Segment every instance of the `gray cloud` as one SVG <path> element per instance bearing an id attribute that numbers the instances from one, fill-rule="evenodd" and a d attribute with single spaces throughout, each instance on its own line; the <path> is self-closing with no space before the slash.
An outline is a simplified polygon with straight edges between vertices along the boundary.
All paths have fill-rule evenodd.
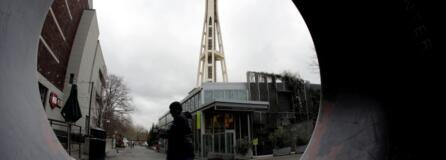
<path id="1" fill-rule="evenodd" d="M 205 0 L 134 0 L 130 1 L 114 0 L 94 0 L 94 7 L 97 11 L 100 30 L 100 39 L 109 72 L 123 77 L 130 89 L 135 103 L 136 109 L 132 116 L 134 122 L 147 128 L 157 121 L 158 117 L 167 112 L 167 107 L 173 100 L 181 100 L 195 85 L 201 34 L 204 15 Z M 300 73 L 302 77 L 315 83 L 320 83 L 319 76 L 313 72 L 309 66 L 315 53 L 313 43 L 303 20 L 292 2 L 287 0 L 220 0 L 219 4 L 220 18 L 228 71 L 229 81 L 237 82 L 245 81 L 246 71 L 260 71 L 281 73 L 282 71 L 287 70 Z"/>

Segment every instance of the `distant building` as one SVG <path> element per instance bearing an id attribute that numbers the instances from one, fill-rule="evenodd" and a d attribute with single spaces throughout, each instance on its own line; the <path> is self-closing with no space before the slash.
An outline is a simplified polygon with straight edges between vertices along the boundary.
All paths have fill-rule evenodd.
<path id="1" fill-rule="evenodd" d="M 56 0 L 50 7 L 40 36 L 38 48 L 38 60 L 37 73 L 39 89 L 43 106 L 48 117 L 56 134 L 65 147 L 66 128 L 61 125 L 54 125 L 64 121 L 61 115 L 61 111 L 70 93 L 71 87 L 69 83 L 70 75 L 74 74 L 74 81 L 78 86 L 78 98 L 82 114 L 82 118 L 74 124 L 83 128 L 81 129 L 74 127 L 72 131 L 80 137 L 89 133 L 89 127 L 100 127 L 96 125 L 97 119 L 95 112 L 97 112 L 97 107 L 102 104 L 102 98 L 104 93 L 105 79 L 107 76 L 107 71 L 102 52 L 100 43 L 98 40 L 99 32 L 96 13 L 92 6 L 92 0 Z M 82 141 L 80 138 L 76 140 Z"/>
<path id="2" fill-rule="evenodd" d="M 272 154 L 274 146 L 268 138 L 270 134 L 279 127 L 291 128 L 304 122 L 309 122 L 311 125 L 302 131 L 296 131 L 299 133 L 312 136 L 311 135 L 314 125 L 317 118 L 320 101 L 320 84 L 312 84 L 297 77 L 287 77 L 283 75 L 265 73 L 255 72 L 247 72 L 247 84 L 251 101 L 267 101 L 269 104 L 269 110 L 265 112 L 255 112 L 253 115 L 253 137 L 258 138 L 259 144 L 257 147 L 257 153 L 261 155 L 266 154 Z M 310 137 L 302 137 L 304 141 L 308 141 Z"/>
<path id="3" fill-rule="evenodd" d="M 273 149 L 271 142 L 270 143 L 267 136 L 279 126 L 287 126 L 308 120 L 313 121 L 317 116 L 317 109 L 319 105 L 319 90 L 318 85 L 303 83 L 306 88 L 299 86 L 301 93 L 297 93 L 297 90 L 293 91 L 289 83 L 279 75 L 252 72 L 248 72 L 247 82 L 231 83 L 203 83 L 201 87 L 195 88 L 181 101 L 183 107 L 183 111 L 191 112 L 193 116 L 194 147 L 196 156 L 209 158 L 216 157 L 225 157 L 230 159 L 235 156 L 237 145 L 242 139 L 250 141 L 257 137 L 259 144 L 256 149 L 258 154 L 271 154 Z M 173 119 L 168 112 L 159 118 L 158 126 L 163 129 L 168 129 L 169 125 Z M 317 97 L 312 100 L 308 99 L 311 97 Z M 297 96 L 300 102 L 295 100 Z M 307 94 L 307 99 L 305 99 L 305 94 Z"/>
<path id="4" fill-rule="evenodd" d="M 249 101 L 247 83 L 203 83 L 202 86 L 191 91 L 188 96 L 181 101 L 183 105 L 183 111 L 191 112 L 193 116 L 194 145 L 195 153 L 198 157 L 206 157 L 217 156 L 220 154 L 226 154 L 230 156 L 235 153 L 235 147 L 236 141 L 243 138 L 250 139 L 252 134 L 252 114 L 256 111 L 268 111 L 268 102 L 256 101 Z M 167 113 L 159 119 L 158 126 L 164 129 L 167 129 L 168 125 L 172 120 L 171 116 Z"/>

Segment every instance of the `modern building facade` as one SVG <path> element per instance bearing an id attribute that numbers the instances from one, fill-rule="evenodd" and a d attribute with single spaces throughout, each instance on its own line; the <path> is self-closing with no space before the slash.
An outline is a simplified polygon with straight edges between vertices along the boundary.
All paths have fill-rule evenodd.
<path id="1" fill-rule="evenodd" d="M 100 43 L 98 39 L 99 31 L 96 12 L 93 8 L 91 0 L 56 0 L 51 6 L 46 17 L 39 41 L 37 74 L 39 89 L 43 106 L 46 113 L 55 132 L 62 144 L 67 148 L 64 137 L 67 133 L 67 127 L 62 124 L 64 120 L 61 114 L 61 111 L 70 93 L 72 84 L 69 83 L 70 77 L 78 87 L 78 99 L 82 114 L 82 118 L 77 121 L 71 132 L 78 135 L 78 138 L 88 134 L 90 128 L 96 128 L 97 116 L 97 107 L 102 104 L 102 98 L 104 94 L 105 82 L 107 75 L 107 70 L 102 52 Z M 84 151 L 88 151 L 88 146 L 81 137 L 76 140 L 81 141 Z M 80 150 L 76 147 L 70 147 L 72 148 Z"/>
<path id="2" fill-rule="evenodd" d="M 252 137 L 252 116 L 254 112 L 263 111 L 268 111 L 268 102 L 260 101 L 250 101 L 246 83 L 203 83 L 201 87 L 195 88 L 190 92 L 188 96 L 181 101 L 184 111 L 190 112 L 193 116 L 193 123 L 192 127 L 193 131 L 195 155 L 198 157 L 234 157 L 236 154 L 236 143 L 242 139 L 250 141 Z M 159 119 L 158 126 L 163 129 L 167 129 L 169 125 L 173 120 L 169 113 L 167 113 Z"/>
<path id="3" fill-rule="evenodd" d="M 258 155 L 272 154 L 275 147 L 272 141 L 269 139 L 271 134 L 279 127 L 286 128 L 296 128 L 296 131 L 291 134 L 298 136 L 295 143 L 294 141 L 294 147 L 304 144 L 297 144 L 298 140 L 306 144 L 309 140 L 317 118 L 320 101 L 320 84 L 312 84 L 300 78 L 286 75 L 273 74 L 257 72 L 247 72 L 247 84 L 249 92 L 250 101 L 267 101 L 269 104 L 269 110 L 265 112 L 255 112 L 253 115 L 253 137 L 257 138 L 259 144 L 256 149 Z"/>
<path id="4" fill-rule="evenodd" d="M 214 158 L 233 159 L 237 154 L 238 145 L 243 141 L 252 142 L 255 138 L 258 142 L 255 154 L 259 155 L 272 154 L 274 147 L 272 143 L 268 138 L 270 134 L 279 127 L 290 127 L 298 123 L 305 121 L 315 121 L 317 116 L 317 110 L 319 106 L 320 88 L 318 84 L 311 84 L 300 79 L 301 85 L 294 87 L 289 81 L 281 75 L 253 72 L 247 72 L 247 82 L 215 83 L 203 83 L 201 87 L 195 88 L 181 101 L 184 111 L 192 113 L 193 117 L 193 126 L 195 156 L 203 158 Z M 173 120 L 168 112 L 159 118 L 158 126 L 162 129 L 168 129 L 169 125 Z M 311 126 L 309 131 L 311 135 L 313 126 Z M 293 90 L 293 88 L 298 88 L 298 90 Z"/>
<path id="5" fill-rule="evenodd" d="M 217 0 L 206 0 L 206 6 L 197 76 L 197 85 L 181 102 L 183 107 L 183 111 L 190 112 L 194 123 L 192 124 L 195 156 L 201 159 L 235 159 L 239 153 L 248 150 L 252 151 L 254 148 L 257 155 L 270 154 L 273 152 L 274 145 L 268 137 L 273 131 L 279 127 L 293 127 L 292 125 L 305 120 L 312 121 L 316 119 L 318 105 L 319 99 L 316 98 L 317 104 L 311 107 L 307 96 L 310 92 L 311 85 L 299 78 L 279 75 L 254 72 L 247 72 L 247 81 L 238 83 L 231 82 L 227 82 L 227 77 L 226 66 L 218 15 L 218 7 Z M 168 129 L 173 119 L 169 113 L 165 113 L 162 117 L 159 118 L 158 127 L 162 129 Z M 222 82 L 217 82 L 217 62 L 221 63 Z M 167 148 L 166 140 L 161 139 L 161 150 Z M 246 147 L 242 150 L 242 146 L 255 143 L 256 148 Z M 314 127 L 310 125 L 307 130 L 311 131 Z M 310 110 L 316 110 L 315 115 Z"/>

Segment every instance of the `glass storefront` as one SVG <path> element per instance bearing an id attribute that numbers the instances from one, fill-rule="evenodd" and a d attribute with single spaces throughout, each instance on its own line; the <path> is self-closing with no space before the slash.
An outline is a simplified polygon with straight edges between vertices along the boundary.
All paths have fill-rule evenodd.
<path id="1" fill-rule="evenodd" d="M 196 157 L 205 157 L 210 158 L 214 155 L 235 156 L 237 152 L 237 143 L 242 139 L 247 140 L 251 139 L 249 130 L 252 130 L 251 119 L 249 118 L 254 110 L 260 105 L 261 109 L 266 110 L 269 103 L 252 103 L 248 101 L 248 89 L 247 91 L 244 84 L 239 84 L 233 84 L 229 86 L 216 84 L 206 84 L 205 87 L 191 91 L 188 97 L 187 97 L 182 101 L 183 107 L 183 111 L 187 111 L 193 113 L 193 125 L 194 149 Z M 218 107 L 223 107 L 222 109 L 218 109 Z"/>
<path id="2" fill-rule="evenodd" d="M 235 155 L 237 152 L 236 147 L 238 139 L 239 140 L 242 138 L 248 139 L 249 135 L 247 127 L 250 126 L 251 121 L 247 118 L 252 112 L 244 112 L 222 111 L 216 111 L 211 109 L 203 112 L 205 118 L 204 121 L 204 133 L 202 137 L 203 139 L 203 156 L 207 157 L 211 154 L 215 155 L 216 154 L 229 156 L 228 155 L 236 156 Z M 200 139 L 195 140 L 197 146 Z M 200 130 L 194 130 L 198 132 L 197 133 L 200 133 Z M 195 138 L 200 138 L 196 133 L 197 137 Z"/>

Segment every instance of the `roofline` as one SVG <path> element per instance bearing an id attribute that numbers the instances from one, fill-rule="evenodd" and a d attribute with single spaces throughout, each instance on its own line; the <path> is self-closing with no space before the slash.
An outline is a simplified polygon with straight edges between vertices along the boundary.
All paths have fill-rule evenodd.
<path id="1" fill-rule="evenodd" d="M 262 106 L 266 106 L 266 107 L 265 111 L 269 110 L 269 102 L 265 101 L 226 101 L 216 100 L 207 103 L 203 105 L 199 108 L 191 112 L 192 113 L 194 113 L 198 111 L 202 111 L 213 107 L 217 110 L 218 109 L 217 106 L 222 104 L 239 105 L 249 105 Z M 263 108 L 259 108 L 257 109 L 261 109 Z M 254 111 L 256 110 L 251 110 Z"/>

